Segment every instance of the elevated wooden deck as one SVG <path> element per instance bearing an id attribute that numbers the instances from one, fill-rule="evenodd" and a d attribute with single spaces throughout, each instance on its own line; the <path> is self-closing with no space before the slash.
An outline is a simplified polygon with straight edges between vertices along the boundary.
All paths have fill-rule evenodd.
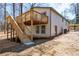
<path id="1" fill-rule="evenodd" d="M 43 24 L 47 24 L 48 22 L 48 16 L 46 15 L 33 10 L 29 11 L 21 15 L 16 17 L 16 21 L 19 23 L 24 22 L 25 25 L 29 25 L 30 27 L 31 23 L 32 20 L 33 24 L 34 25 Z"/>

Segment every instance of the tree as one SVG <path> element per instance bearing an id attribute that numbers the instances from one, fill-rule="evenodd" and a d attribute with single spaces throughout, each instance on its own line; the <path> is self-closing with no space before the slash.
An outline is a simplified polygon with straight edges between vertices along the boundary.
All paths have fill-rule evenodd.
<path id="1" fill-rule="evenodd" d="M 76 14 L 76 3 L 73 3 L 70 5 L 72 13 L 75 14 Z"/>
<path id="2" fill-rule="evenodd" d="M 76 15 L 76 4 L 75 3 L 71 3 L 70 5 L 69 3 L 69 8 L 67 8 L 62 12 L 63 16 L 67 18 L 67 19 L 71 16 L 68 14 L 70 14 L 74 16 Z M 74 18 L 74 17 L 73 16 L 73 18 Z"/>
<path id="3" fill-rule="evenodd" d="M 72 14 L 75 14 L 75 18 L 72 20 L 75 24 L 76 22 L 76 3 L 72 3 L 71 6 Z"/>

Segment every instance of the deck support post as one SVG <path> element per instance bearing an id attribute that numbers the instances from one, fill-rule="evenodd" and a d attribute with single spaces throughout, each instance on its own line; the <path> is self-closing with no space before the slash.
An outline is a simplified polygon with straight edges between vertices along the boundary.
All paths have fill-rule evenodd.
<path id="1" fill-rule="evenodd" d="M 11 28 L 11 35 L 10 33 L 11 38 L 10 41 L 12 41 L 12 25 Z"/>
<path id="2" fill-rule="evenodd" d="M 8 20 L 7 23 L 7 39 L 9 39 L 8 34 Z"/>
<path id="3" fill-rule="evenodd" d="M 33 40 L 33 17 L 32 19 L 33 14 L 32 7 L 31 10 L 30 14 L 31 26 L 31 40 Z"/>

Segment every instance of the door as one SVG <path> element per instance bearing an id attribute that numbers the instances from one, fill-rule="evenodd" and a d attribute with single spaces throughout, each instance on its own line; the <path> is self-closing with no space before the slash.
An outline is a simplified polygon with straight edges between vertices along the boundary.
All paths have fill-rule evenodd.
<path id="1" fill-rule="evenodd" d="M 55 35 L 57 35 L 57 25 L 55 25 Z"/>

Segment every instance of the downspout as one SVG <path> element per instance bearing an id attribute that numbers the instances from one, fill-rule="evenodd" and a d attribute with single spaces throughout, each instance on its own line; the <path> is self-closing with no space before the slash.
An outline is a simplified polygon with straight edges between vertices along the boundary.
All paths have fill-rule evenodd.
<path id="1" fill-rule="evenodd" d="M 64 27 L 63 29 L 64 25 L 63 27 L 64 21 L 63 17 L 62 20 L 62 35 L 64 32 Z"/>
<path id="2" fill-rule="evenodd" d="M 51 7 L 50 10 L 50 40 L 52 38 L 51 35 Z"/>

